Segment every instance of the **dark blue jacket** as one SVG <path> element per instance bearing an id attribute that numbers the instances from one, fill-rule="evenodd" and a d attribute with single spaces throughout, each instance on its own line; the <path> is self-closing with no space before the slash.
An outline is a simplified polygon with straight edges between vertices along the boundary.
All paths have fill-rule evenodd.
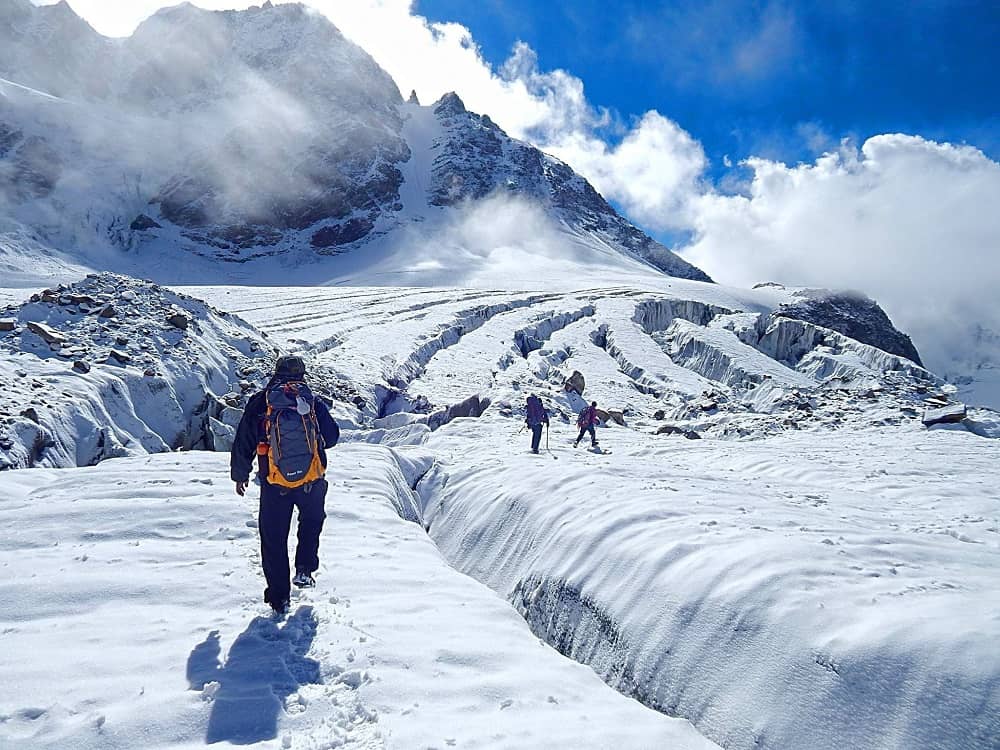
<path id="1" fill-rule="evenodd" d="M 262 391 L 251 397 L 238 426 L 231 453 L 231 479 L 235 482 L 248 482 L 258 444 L 267 440 L 264 424 L 267 406 L 265 392 Z M 340 428 L 330 414 L 327 405 L 318 397 L 314 401 L 318 425 L 324 444 L 319 456 L 325 469 L 327 462 L 325 448 L 333 447 L 339 440 Z M 269 470 L 268 459 L 266 455 L 258 455 L 258 471 L 262 477 L 267 477 Z"/>

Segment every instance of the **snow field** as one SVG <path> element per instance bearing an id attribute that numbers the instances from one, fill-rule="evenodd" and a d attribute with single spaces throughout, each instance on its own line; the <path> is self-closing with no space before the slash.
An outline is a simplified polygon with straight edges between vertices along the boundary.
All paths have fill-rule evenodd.
<path id="1" fill-rule="evenodd" d="M 1000 495 L 995 480 L 998 444 L 966 433 L 851 431 L 822 436 L 816 433 L 729 443 L 713 440 L 654 443 L 620 427 L 598 432 L 603 444 L 615 446 L 609 457 L 563 447 L 569 428 L 555 427 L 556 460 L 519 453 L 503 425 L 456 421 L 431 436 L 427 444 L 441 462 L 419 485 L 424 523 L 448 560 L 514 603 L 540 637 L 596 670 L 614 687 L 668 713 L 689 718 L 702 733 L 725 747 L 994 748 L 1000 736 L 1000 625 L 993 606 L 1000 596 L 995 574 L 1000 558 Z"/>
<path id="2" fill-rule="evenodd" d="M 996 601 L 998 506 L 994 443 L 968 434 L 962 425 L 926 431 L 918 421 L 922 401 L 936 386 L 886 356 L 788 325 L 762 340 L 759 316 L 781 299 L 773 290 L 744 292 L 668 280 L 661 290 L 607 286 L 566 293 L 486 290 L 204 287 L 186 290 L 250 321 L 280 346 L 306 354 L 316 383 L 330 384 L 345 437 L 332 462 L 330 520 L 318 590 L 300 597 L 287 636 L 239 620 L 220 630 L 219 651 L 245 631 L 229 681 L 241 684 L 242 651 L 281 638 L 283 670 L 297 677 L 250 691 L 283 705 L 274 722 L 304 747 L 372 741 L 407 747 L 579 747 L 581 732 L 597 747 L 675 746 L 672 741 L 643 744 L 662 727 L 626 699 L 598 681 L 665 713 L 689 720 L 712 741 L 733 748 L 835 747 L 990 747 L 996 743 L 997 624 L 985 602 Z M 571 450 L 576 410 L 594 398 L 601 407 L 626 411 L 625 424 L 598 430 L 606 455 Z M 530 456 L 522 425 L 524 396 L 533 390 L 552 408 L 551 452 Z M 309 659 L 321 665 L 322 685 L 362 685 L 340 698 L 349 719 L 312 724 L 320 694 Z M 432 419 L 470 396 L 491 402 L 480 418 Z M 577 368 L 587 377 L 583 398 L 563 391 L 563 379 Z M 699 430 L 706 441 L 652 434 L 662 426 Z M 210 713 L 203 734 L 260 731 L 240 725 L 213 724 Z M 813 376 L 833 367 L 849 386 L 821 386 Z M 258 614 L 259 581 L 236 606 Z M 208 655 L 215 648 L 210 629 L 197 640 Z M 982 433 L 995 415 L 972 411 Z M 536 678 L 575 692 L 537 688 Z M 581 663 L 569 665 L 538 639 Z M 690 342 L 676 352 L 670 347 L 680 333 Z M 407 488 L 418 483 L 419 503 Z"/>
<path id="3" fill-rule="evenodd" d="M 241 500 L 232 491 L 224 455 L 193 452 L 111 460 L 93 468 L 3 473 L 0 477 L 0 518 L 6 530 L 0 553 L 3 595 L 0 706 L 0 745 L 46 748 L 190 748 L 217 741 L 263 748 L 565 747 L 712 748 L 687 722 L 663 716 L 609 690 L 590 669 L 562 658 L 534 637 L 524 622 L 499 596 L 449 567 L 421 527 L 399 516 L 413 513 L 415 500 L 407 484 L 427 467 L 427 453 L 419 450 L 399 457 L 379 446 L 344 445 L 331 452 L 330 488 L 317 588 L 295 596 L 288 618 L 275 621 L 261 602 L 253 496 Z"/>

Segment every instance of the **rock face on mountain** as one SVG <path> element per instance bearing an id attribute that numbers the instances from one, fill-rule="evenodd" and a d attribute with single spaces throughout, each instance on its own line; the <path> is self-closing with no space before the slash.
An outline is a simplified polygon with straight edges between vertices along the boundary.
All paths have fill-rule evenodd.
<path id="1" fill-rule="evenodd" d="M 822 289 L 803 289 L 795 292 L 793 302 L 782 306 L 774 313 L 775 317 L 793 318 L 834 330 L 848 337 L 895 355 L 901 356 L 923 366 L 920 356 L 909 336 L 898 330 L 877 302 L 858 292 L 834 292 Z"/>
<path id="2" fill-rule="evenodd" d="M 7 0 L 0 10 L 0 160 L 0 217 L 41 232 L 50 246 L 68 249 L 85 243 L 157 256 L 166 248 L 180 248 L 209 259 L 242 263 L 268 256 L 290 256 L 298 263 L 361 248 L 369 240 L 392 233 L 405 222 L 402 166 L 413 160 L 415 145 L 404 138 L 407 107 L 419 107 L 414 97 L 405 105 L 394 82 L 365 51 L 350 42 L 322 15 L 297 4 L 270 5 L 239 11 L 211 12 L 187 3 L 158 11 L 125 40 L 104 39 L 65 4 L 37 7 L 27 0 Z M 609 247 L 671 275 L 708 281 L 708 277 L 630 224 L 569 166 L 506 134 L 485 115 L 470 114 L 454 93 L 433 106 L 445 137 L 434 144 L 432 184 L 424 186 L 427 204 L 444 212 L 503 191 L 538 204 L 556 222 L 600 246 Z"/>
<path id="3" fill-rule="evenodd" d="M 437 206 L 450 206 L 469 200 L 481 199 L 498 191 L 529 197 L 547 207 L 551 213 L 568 225 L 592 235 L 672 276 L 704 281 L 712 281 L 705 273 L 685 261 L 639 230 L 618 214 L 593 187 L 566 164 L 528 144 L 511 138 L 487 116 L 468 112 L 456 93 L 448 93 L 433 108 L 448 136 L 434 162 L 429 202 Z"/>

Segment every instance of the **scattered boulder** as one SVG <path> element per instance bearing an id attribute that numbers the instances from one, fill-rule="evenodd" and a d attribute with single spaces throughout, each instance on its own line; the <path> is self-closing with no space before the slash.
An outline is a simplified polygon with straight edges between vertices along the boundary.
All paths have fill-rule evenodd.
<path id="1" fill-rule="evenodd" d="M 114 318 L 117 314 L 117 312 L 113 305 L 107 304 L 101 308 L 98 314 L 100 318 Z"/>
<path id="2" fill-rule="evenodd" d="M 427 424 L 431 430 L 435 430 L 457 418 L 479 418 L 490 405 L 490 400 L 485 398 L 481 399 L 477 394 L 466 399 L 443 410 L 436 412 L 428 417 Z"/>
<path id="3" fill-rule="evenodd" d="M 167 317 L 167 322 L 174 327 L 181 330 L 186 330 L 190 322 L 190 318 L 186 315 L 180 312 L 175 312 Z"/>
<path id="4" fill-rule="evenodd" d="M 16 328 L 16 320 L 9 318 L 0 319 L 0 332 L 5 332 L 14 331 Z"/>
<path id="5" fill-rule="evenodd" d="M 156 228 L 161 228 L 160 224 L 146 214 L 140 214 L 130 223 L 130 230 L 135 231 L 145 231 Z"/>
<path id="6" fill-rule="evenodd" d="M 688 439 L 701 439 L 701 435 L 697 432 L 693 430 L 686 430 L 675 425 L 668 424 L 660 427 L 654 434 L 659 435 L 667 435 L 678 434 L 683 436 Z"/>
<path id="7" fill-rule="evenodd" d="M 40 424 L 39 416 L 35 408 L 29 407 L 20 412 L 20 416 L 28 419 L 37 424 Z"/>
<path id="8" fill-rule="evenodd" d="M 73 370 L 85 374 L 90 372 L 91 368 L 90 364 L 82 360 L 78 360 L 73 362 Z"/>
<path id="9" fill-rule="evenodd" d="M 962 422 L 967 417 L 967 409 L 965 404 L 956 403 L 947 406 L 936 408 L 928 408 L 925 412 L 923 419 L 923 424 L 928 427 L 939 424 L 953 424 Z"/>
<path id="10" fill-rule="evenodd" d="M 663 420 L 665 417 L 665 411 L 661 409 L 654 412 L 653 417 L 654 419 L 659 420 Z"/>
<path id="11" fill-rule="evenodd" d="M 50 344 L 61 344 L 67 341 L 66 337 L 60 332 L 43 323 L 30 321 L 26 324 L 28 329 L 39 336 Z"/>
<path id="12" fill-rule="evenodd" d="M 621 426 L 625 426 L 624 416 L 622 411 L 616 410 L 609 410 L 597 409 L 596 412 L 598 417 L 603 424 L 607 425 L 613 422 Z"/>
<path id="13" fill-rule="evenodd" d="M 124 365 L 130 363 L 132 360 L 132 356 L 127 352 L 115 349 L 111 349 L 109 353 L 109 357 Z"/>
<path id="14" fill-rule="evenodd" d="M 585 379 L 581 372 L 574 370 L 572 374 L 567 378 L 564 384 L 564 391 L 573 391 L 582 396 L 585 389 Z"/>

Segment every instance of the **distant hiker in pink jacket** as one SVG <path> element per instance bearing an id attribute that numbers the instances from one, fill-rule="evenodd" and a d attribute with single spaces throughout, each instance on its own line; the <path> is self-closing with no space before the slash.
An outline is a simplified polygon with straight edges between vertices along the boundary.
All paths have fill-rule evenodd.
<path id="1" fill-rule="evenodd" d="M 592 446 L 596 447 L 598 443 L 596 436 L 595 426 L 600 422 L 599 418 L 597 414 L 597 402 L 595 401 L 581 411 L 578 416 L 577 424 L 580 430 L 579 434 L 574 443 L 574 447 L 577 447 L 587 432 L 590 434 Z"/>

